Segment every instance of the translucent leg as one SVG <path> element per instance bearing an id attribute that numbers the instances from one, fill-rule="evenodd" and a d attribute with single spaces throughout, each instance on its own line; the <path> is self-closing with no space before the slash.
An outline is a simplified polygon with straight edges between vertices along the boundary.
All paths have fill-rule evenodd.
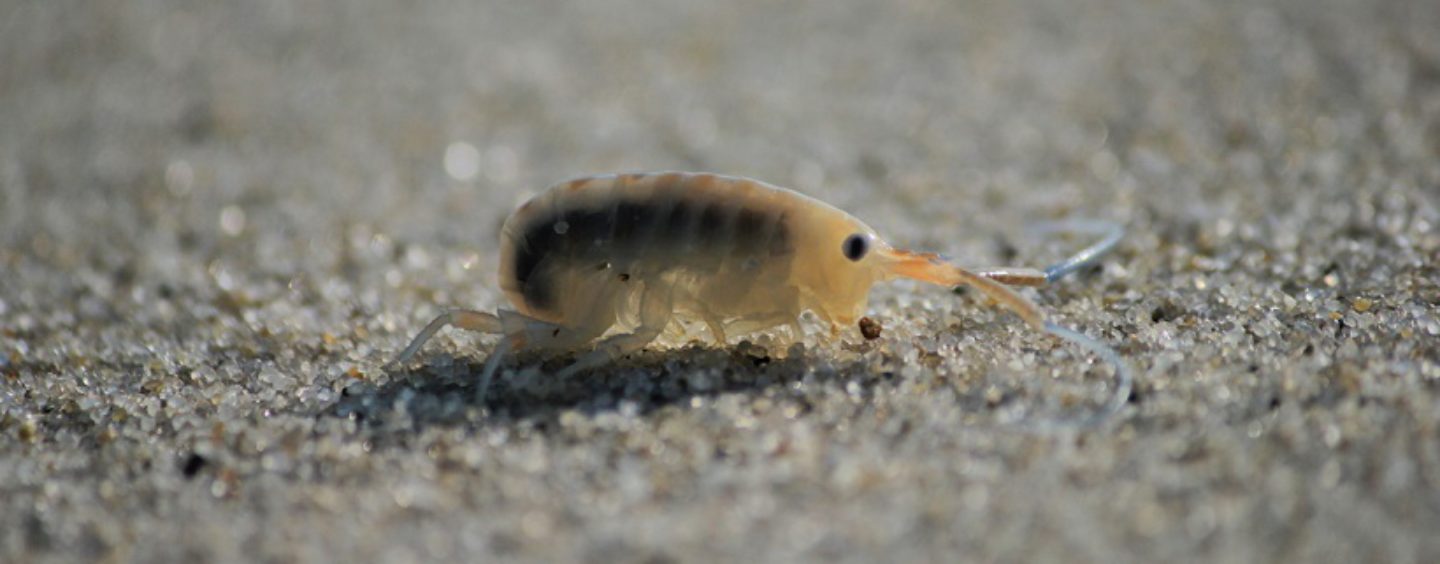
<path id="1" fill-rule="evenodd" d="M 475 405 L 483 405 L 494 375 L 498 369 L 500 362 L 504 357 L 513 347 L 513 338 L 507 338 L 502 340 L 492 353 L 484 368 L 481 378 L 476 391 Z"/>
<path id="2" fill-rule="evenodd" d="M 568 348 L 574 340 L 588 341 L 591 337 L 584 333 L 573 329 L 530 317 L 514 311 L 500 310 L 498 314 L 498 321 L 505 336 L 498 344 L 487 361 L 476 389 L 476 405 L 483 405 L 494 377 L 501 363 L 512 350 L 523 348 L 562 350 Z"/>
<path id="3" fill-rule="evenodd" d="M 772 345 L 778 350 L 782 350 L 803 339 L 804 333 L 799 321 L 799 316 L 793 313 L 783 312 L 773 312 L 762 314 L 756 314 L 739 318 L 726 323 L 725 330 L 736 335 L 745 335 L 781 327 L 785 330 L 772 332 L 773 340 Z"/>
<path id="4" fill-rule="evenodd" d="M 510 310 L 500 310 L 499 316 L 503 326 L 503 333 L 512 340 L 515 347 L 531 350 L 554 351 L 569 351 L 580 347 L 598 337 L 608 325 L 569 326 L 552 323 L 534 318 Z"/>
<path id="5" fill-rule="evenodd" d="M 723 322 L 717 317 L 706 314 L 703 318 L 706 325 L 719 347 L 724 347 L 727 342 L 727 337 Z"/>
<path id="6" fill-rule="evenodd" d="M 503 324 L 498 316 L 488 313 L 471 310 L 453 310 L 438 316 L 430 322 L 392 362 L 386 365 L 386 369 L 396 368 L 409 361 L 434 335 L 447 326 L 452 326 L 470 331 L 495 334 L 503 332 Z"/>
<path id="7" fill-rule="evenodd" d="M 612 336 L 602 341 L 591 351 L 580 356 L 574 363 L 558 372 L 557 376 L 564 378 L 571 376 L 580 371 L 604 365 L 623 355 L 637 351 L 655 340 L 669 323 L 672 316 L 672 303 L 670 289 L 662 283 L 646 288 L 641 298 L 640 313 L 641 324 L 631 333 Z"/>
<path id="8" fill-rule="evenodd" d="M 477 402 L 482 402 L 501 362 L 510 351 L 522 347 L 528 342 L 534 342 L 542 346 L 552 344 L 557 335 L 561 335 L 561 328 L 557 325 L 531 318 L 513 311 L 501 310 L 498 315 L 472 310 L 452 310 L 435 318 L 421 331 L 395 360 L 386 365 L 386 369 L 396 368 L 411 360 L 428 341 L 443 328 L 451 326 L 470 331 L 492 334 L 500 333 L 506 335 L 497 346 L 486 363 L 477 390 Z"/>
<path id="9" fill-rule="evenodd" d="M 773 312 L 769 313 L 746 316 L 729 322 L 726 326 L 726 330 L 734 334 L 741 335 L 761 331 L 775 327 L 798 322 L 798 316 L 783 312 Z"/>

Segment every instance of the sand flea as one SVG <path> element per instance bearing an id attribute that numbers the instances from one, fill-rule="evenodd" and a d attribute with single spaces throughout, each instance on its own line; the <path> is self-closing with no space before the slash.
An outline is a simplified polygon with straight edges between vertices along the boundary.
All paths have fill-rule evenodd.
<path id="1" fill-rule="evenodd" d="M 842 210 L 796 192 L 751 179 L 704 173 L 661 172 L 591 176 L 560 183 L 519 207 L 504 223 L 500 244 L 499 282 L 514 309 L 492 313 L 456 309 L 433 319 L 395 360 L 395 366 L 409 361 L 435 333 L 446 326 L 503 335 L 481 378 L 482 395 L 502 357 L 513 349 L 584 353 L 556 375 L 562 377 L 601 365 L 647 346 L 678 320 L 703 323 L 718 346 L 732 336 L 785 326 L 800 336 L 798 319 L 807 310 L 830 325 L 833 338 L 862 319 L 871 286 L 878 282 L 906 277 L 947 287 L 969 286 L 985 294 L 1035 328 L 1083 347 L 1116 367 L 1116 391 L 1105 408 L 1082 423 L 1097 423 L 1121 407 L 1128 398 L 1131 378 L 1128 367 L 1108 345 L 1047 321 L 1044 310 L 1008 286 L 1040 286 L 1095 262 L 1121 239 L 1120 227 L 1101 222 L 1066 222 L 1046 229 L 1093 233 L 1103 239 L 1074 256 L 1044 270 L 1028 268 L 964 269 L 935 254 L 895 249 L 871 228 Z"/>

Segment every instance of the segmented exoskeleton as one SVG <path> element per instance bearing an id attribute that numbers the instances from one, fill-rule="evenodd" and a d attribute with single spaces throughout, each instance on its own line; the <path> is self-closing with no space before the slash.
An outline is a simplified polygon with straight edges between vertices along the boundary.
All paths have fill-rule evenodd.
<path id="1" fill-rule="evenodd" d="M 1006 286 L 1039 286 L 1096 261 L 1119 241 L 1122 230 L 1111 224 L 1074 222 L 1054 227 L 1098 233 L 1103 239 L 1075 256 L 1042 271 L 1028 268 L 963 269 L 934 254 L 894 249 L 861 221 L 821 201 L 752 179 L 704 173 L 665 172 L 592 176 L 559 183 L 520 207 L 504 224 L 500 244 L 500 285 L 516 310 L 493 313 L 457 309 L 435 318 L 394 361 L 405 363 L 439 330 L 448 325 L 505 336 L 482 375 L 481 390 L 486 389 L 500 358 L 511 348 L 569 351 L 597 345 L 559 373 L 562 377 L 645 347 L 676 321 L 690 319 L 704 323 L 717 343 L 724 346 L 728 336 L 788 325 L 798 330 L 798 315 L 808 310 L 830 324 L 833 336 L 862 317 L 872 284 L 882 280 L 910 278 L 949 287 L 964 285 L 976 288 L 1018 315 L 1031 326 L 1087 348 L 1115 366 L 1118 382 L 1115 397 L 1097 419 L 1120 407 L 1130 391 L 1130 371 L 1110 348 L 1075 331 L 1050 323 L 1036 304 Z"/>

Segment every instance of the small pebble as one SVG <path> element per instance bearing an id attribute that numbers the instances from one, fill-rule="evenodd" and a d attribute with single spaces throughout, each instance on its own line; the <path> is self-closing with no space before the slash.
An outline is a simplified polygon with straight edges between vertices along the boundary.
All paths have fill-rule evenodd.
<path id="1" fill-rule="evenodd" d="M 883 327 L 879 322 L 875 321 L 867 316 L 860 319 L 858 323 L 861 334 L 867 340 L 875 340 L 881 337 Z"/>

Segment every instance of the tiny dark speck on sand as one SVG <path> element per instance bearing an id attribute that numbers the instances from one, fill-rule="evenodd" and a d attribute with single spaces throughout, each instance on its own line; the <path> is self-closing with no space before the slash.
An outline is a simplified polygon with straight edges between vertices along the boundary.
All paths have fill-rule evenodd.
<path id="1" fill-rule="evenodd" d="M 875 340 L 880 338 L 883 328 L 880 323 L 867 316 L 859 319 L 858 326 L 863 337 L 867 340 Z"/>

